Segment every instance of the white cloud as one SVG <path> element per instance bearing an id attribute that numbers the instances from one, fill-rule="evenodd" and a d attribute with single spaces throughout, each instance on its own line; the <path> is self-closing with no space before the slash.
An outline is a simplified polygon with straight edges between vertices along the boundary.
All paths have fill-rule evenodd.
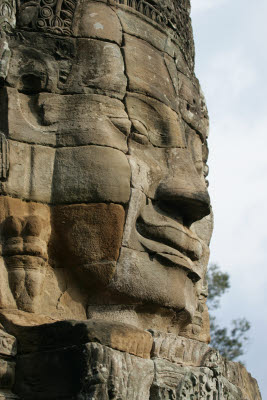
<path id="1" fill-rule="evenodd" d="M 194 13 L 202 11 L 206 11 L 206 10 L 215 8 L 220 7 L 220 6 L 225 4 L 229 0 L 191 0 L 192 13 Z"/>
<path id="2" fill-rule="evenodd" d="M 266 0 L 257 0 L 257 5 L 249 0 L 218 0 L 192 0 L 192 12 L 197 54 L 196 60 L 197 74 L 207 99 L 211 122 L 210 149 L 210 189 L 215 217 L 215 228 L 211 246 L 211 261 L 216 262 L 231 275 L 231 289 L 224 297 L 219 317 L 223 325 L 235 318 L 245 317 L 252 322 L 251 343 L 249 352 L 244 356 L 248 369 L 259 382 L 263 398 L 267 398 L 266 370 L 262 360 L 266 359 L 267 338 L 264 333 L 267 329 L 267 315 L 265 311 L 267 300 L 267 163 L 267 99 L 266 94 L 267 90 L 266 71 L 267 56 L 265 51 L 266 25 L 264 21 L 267 10 Z"/>

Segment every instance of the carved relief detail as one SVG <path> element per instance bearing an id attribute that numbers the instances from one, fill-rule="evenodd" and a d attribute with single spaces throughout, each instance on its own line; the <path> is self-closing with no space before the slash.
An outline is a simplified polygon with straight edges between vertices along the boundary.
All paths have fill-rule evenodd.
<path id="1" fill-rule="evenodd" d="M 21 218 L 10 216 L 3 222 L 2 229 L 3 240 L 2 243 L 2 254 L 4 258 L 8 273 L 9 284 L 11 291 L 19 309 L 24 311 L 33 312 L 36 301 L 39 298 L 46 270 L 47 257 L 47 244 L 40 236 L 44 228 L 45 224 L 42 219 L 36 216 L 29 216 L 25 218 Z"/>
<path id="2" fill-rule="evenodd" d="M 188 10 L 186 10 L 180 6 L 174 5 L 170 8 L 170 2 L 159 0 L 154 1 L 136 0 L 113 0 L 118 4 L 125 5 L 132 8 L 161 25 L 163 28 L 169 28 L 173 32 L 174 38 L 179 40 L 183 54 L 185 58 L 193 69 L 194 65 L 194 46 L 192 37 L 191 22 Z"/>
<path id="3" fill-rule="evenodd" d="M 16 344 L 16 340 L 14 336 L 10 335 L 2 330 L 0 328 L 0 355 L 9 356 L 15 356 L 16 354 L 17 349 Z"/>
<path id="4" fill-rule="evenodd" d="M 15 0 L 1 0 L 0 3 L 0 31 L 9 32 L 15 27 L 15 22 L 16 22 L 15 18 L 15 14 L 16 8 Z M 1 33 L 0 36 L 1 38 Z"/>
<path id="5" fill-rule="evenodd" d="M 3 133 L 0 132 L 0 180 L 3 181 L 7 179 L 8 178 L 9 166 L 9 145 L 8 141 Z"/>
<path id="6" fill-rule="evenodd" d="M 71 30 L 74 12 L 76 7 L 76 0 L 40 0 L 36 11 L 32 10 L 33 8 L 32 2 L 26 1 L 21 5 L 20 10 L 19 25 L 23 27 L 27 26 L 39 30 L 61 35 L 71 35 L 72 31 Z"/>
<path id="7" fill-rule="evenodd" d="M 0 81 L 2 81 L 6 78 L 9 66 L 10 55 L 11 55 L 8 43 L 7 36 L 8 32 L 9 34 L 15 26 L 16 22 L 15 12 L 16 14 L 16 7 L 15 0 L 0 0 Z"/>
<path id="8" fill-rule="evenodd" d="M 15 378 L 15 358 L 17 351 L 16 341 L 15 337 L 10 335 L 4 331 L 0 327 L 0 399 L 6 400 L 10 399 L 17 399 L 18 397 L 11 392 L 11 390 L 14 384 Z"/>

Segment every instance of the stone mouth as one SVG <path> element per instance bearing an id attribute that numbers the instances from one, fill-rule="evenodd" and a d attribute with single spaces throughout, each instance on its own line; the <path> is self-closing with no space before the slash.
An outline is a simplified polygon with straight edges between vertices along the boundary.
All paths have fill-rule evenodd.
<path id="1" fill-rule="evenodd" d="M 203 254 L 203 247 L 199 238 L 189 229 L 177 221 L 167 216 L 160 214 L 148 205 L 141 213 L 141 214 L 137 220 L 136 227 L 139 241 L 142 245 L 151 255 L 151 257 L 156 257 L 161 263 L 166 264 L 172 267 L 177 267 L 187 270 L 190 278 L 194 281 L 198 281 L 201 277 L 199 273 L 199 269 L 197 265 Z"/>
<path id="2" fill-rule="evenodd" d="M 187 256 L 179 251 L 164 244 L 158 241 L 148 239 L 144 237 L 139 234 L 138 236 L 140 242 L 146 250 L 150 254 L 152 259 L 155 258 L 161 263 L 168 266 L 176 268 L 182 268 L 188 272 L 188 277 L 194 282 L 200 281 L 201 277 L 193 261 Z"/>
<path id="3" fill-rule="evenodd" d="M 180 254 L 193 261 L 199 260 L 201 258 L 203 250 L 202 245 L 199 239 L 185 227 L 181 226 L 176 227 L 168 225 L 160 225 L 148 224 L 140 218 L 137 223 L 137 229 L 140 236 L 156 243 L 159 247 L 159 248 L 164 246 L 164 250 L 167 247 L 173 251 L 175 256 Z"/>

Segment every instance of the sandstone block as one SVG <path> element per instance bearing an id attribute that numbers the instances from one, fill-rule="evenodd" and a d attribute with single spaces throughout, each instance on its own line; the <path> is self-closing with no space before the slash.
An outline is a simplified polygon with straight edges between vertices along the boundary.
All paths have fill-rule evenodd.
<path id="1" fill-rule="evenodd" d="M 123 49 L 125 55 L 126 73 L 129 80 L 129 87 L 130 91 L 141 93 L 157 99 L 175 110 L 178 110 L 179 101 L 176 95 L 174 87 L 163 57 L 162 53 L 157 50 L 145 41 L 126 34 L 125 35 L 125 44 Z"/>
<path id="2" fill-rule="evenodd" d="M 55 204 L 85 202 L 102 202 L 127 203 L 130 195 L 130 168 L 126 157 L 122 152 L 112 148 L 97 146 L 83 146 L 74 148 L 65 148 L 57 149 L 56 154 L 53 174 L 52 203 Z"/>
<path id="3" fill-rule="evenodd" d="M 0 355 L 9 356 L 15 356 L 17 352 L 17 347 L 16 338 L 1 329 L 0 332 Z"/>
<path id="4" fill-rule="evenodd" d="M 180 111 L 182 116 L 187 123 L 201 135 L 204 142 L 208 136 L 209 130 L 209 122 L 207 110 L 205 101 L 204 96 L 200 88 L 198 81 L 195 78 L 193 81 L 188 78 L 182 74 L 179 73 L 179 83 Z"/>
<path id="5" fill-rule="evenodd" d="M 167 33 L 164 29 L 160 30 L 158 24 L 151 20 L 149 21 L 141 14 L 132 9 L 127 8 L 127 9 L 118 8 L 114 8 L 115 11 L 119 18 L 121 22 L 122 28 L 125 33 L 138 38 L 142 39 L 146 41 L 156 48 L 161 51 L 165 51 L 167 46 L 167 42 L 170 40 Z"/>
<path id="6" fill-rule="evenodd" d="M 134 299 L 150 304 L 155 304 L 159 306 L 171 307 L 178 311 L 185 310 L 189 320 L 194 311 L 196 299 L 194 292 L 194 284 L 187 276 L 188 273 L 180 268 L 175 268 L 163 265 L 157 258 L 153 258 L 153 267 L 148 253 L 144 252 L 140 252 L 122 247 L 120 257 L 118 261 L 115 275 L 110 284 L 111 289 L 123 294 L 130 295 Z M 165 283 L 159 286 L 159 282 Z"/>
<path id="7" fill-rule="evenodd" d="M 116 322 L 96 320 L 82 321 L 77 321 L 67 320 L 36 326 L 17 326 L 13 328 L 16 332 L 19 339 L 19 354 L 26 354 L 34 352 L 49 351 L 53 349 L 60 349 L 85 344 L 91 342 L 96 342 L 120 351 L 129 353 L 139 357 L 149 359 L 153 340 L 150 333 L 139 329 L 133 326 L 127 324 Z"/>
<path id="8" fill-rule="evenodd" d="M 32 143 L 43 145 L 48 145 L 53 147 L 62 146 L 71 146 L 93 144 L 110 146 L 118 149 L 127 152 L 127 146 L 126 142 L 130 129 L 131 124 L 125 111 L 123 103 L 118 100 L 101 95 L 65 95 L 44 93 L 32 95 L 23 94 L 12 88 L 6 88 L 6 90 L 2 90 L 0 95 L 2 106 L 6 103 L 8 107 L 2 110 L 8 121 L 7 125 L 2 127 L 8 138 L 21 142 Z M 2 158 L 4 163 L 2 167 L 4 176 L 7 177 L 7 172 L 9 168 L 9 153 L 7 153 L 7 145 L 3 142 Z"/>
<path id="9" fill-rule="evenodd" d="M 5 135 L 1 132 L 0 133 L 0 181 L 4 181 L 8 178 L 9 170 L 9 145 L 8 140 L 7 140 Z"/>
<path id="10" fill-rule="evenodd" d="M 102 202 L 126 203 L 129 199 L 130 191 L 130 168 L 126 157 L 122 152 L 112 148 L 96 146 L 82 146 L 78 147 L 54 149 L 49 147 L 39 146 L 34 146 L 14 141 L 10 141 L 10 156 L 11 160 L 9 178 L 3 185 L 4 193 L 25 199 L 49 203 Z M 117 171 L 121 171 L 119 175 Z"/>
<path id="11" fill-rule="evenodd" d="M 126 77 L 124 73 L 124 61 L 119 46 L 113 43 L 92 39 L 76 39 L 76 57 L 72 64 L 72 67 L 67 80 L 64 86 L 64 91 L 74 93 L 96 93 L 103 94 L 122 99 L 124 97 L 126 89 Z"/>
<path id="12" fill-rule="evenodd" d="M 119 204 L 84 204 L 64 206 L 56 206 L 52 208 L 52 229 L 53 233 L 50 248 L 50 256 L 55 264 L 62 267 L 66 266 L 72 270 L 79 278 L 81 282 L 80 285 L 87 286 L 95 285 L 97 282 L 106 286 L 114 274 L 121 245 L 125 216 L 124 208 L 120 205 Z"/>
<path id="13" fill-rule="evenodd" d="M 151 357 L 154 357 L 167 360 L 173 363 L 177 364 L 181 364 L 184 366 L 206 366 L 204 361 L 206 357 L 211 355 L 212 349 L 208 345 L 197 340 L 188 339 L 171 333 L 163 333 L 158 331 L 154 331 L 150 330 L 153 336 L 153 346 L 151 354 Z"/>
<path id="14" fill-rule="evenodd" d="M 9 177 L 7 181 L 3 183 L 3 189 L 5 194 L 24 199 L 49 203 L 51 200 L 51 196 L 55 151 L 53 148 L 41 146 L 33 146 L 15 141 L 9 141 L 10 145 L 10 166 Z"/>
<path id="15" fill-rule="evenodd" d="M 134 94 L 128 93 L 126 99 L 126 104 L 129 117 L 133 125 L 133 131 L 139 135 L 144 137 L 143 140 L 147 139 L 152 145 L 159 147 L 185 147 L 186 145 L 183 125 L 181 119 L 177 113 L 163 103 L 150 97 L 145 96 L 138 94 Z"/>
<path id="16" fill-rule="evenodd" d="M 42 109 L 43 117 L 43 124 L 48 130 L 50 126 L 52 132 L 56 130 L 55 136 L 57 146 L 73 146 L 93 144 L 116 148 L 127 153 L 127 136 L 130 131 L 131 124 L 125 111 L 123 103 L 116 99 L 101 95 L 55 95 L 41 93 L 38 99 L 38 107 Z"/>
<path id="17" fill-rule="evenodd" d="M 104 40 L 113 41 L 120 45 L 122 41 L 122 29 L 118 18 L 113 10 L 106 4 L 98 2 L 88 2 L 84 1 L 79 8 L 75 15 L 73 23 L 72 29 L 74 36 L 79 37 L 83 37 L 98 38 Z"/>
<path id="18" fill-rule="evenodd" d="M 114 8 L 121 22 L 123 30 L 125 33 L 144 40 L 160 51 L 167 54 L 174 59 L 177 69 L 184 74 L 188 76 L 192 74 L 181 50 L 179 40 L 177 40 L 157 23 L 151 19 L 146 18 L 143 14 L 137 12 L 132 8 Z"/>
<path id="19" fill-rule="evenodd" d="M 12 55 L 7 80 L 8 84 L 12 87 L 16 88 L 23 93 L 33 94 L 45 91 L 51 92 L 76 93 L 98 93 L 108 95 L 122 99 L 124 96 L 126 88 L 126 77 L 124 73 L 124 63 L 120 48 L 116 43 L 106 42 L 102 40 L 83 38 L 59 38 L 51 36 L 47 36 L 26 31 L 23 35 L 23 41 L 17 40 L 13 40 L 10 45 L 12 49 Z"/>
<path id="20" fill-rule="evenodd" d="M 0 267 L 1 281 L 1 285 L 0 304 L 1 308 L 19 308 L 26 311 L 36 311 L 36 307 L 38 308 L 44 277 L 46 272 L 47 252 L 47 244 L 49 240 L 51 231 L 50 222 L 50 215 L 48 207 L 37 203 L 26 202 L 8 197 L 0 196 L 0 208 L 1 212 L 0 225 L 1 257 Z"/>
<path id="21" fill-rule="evenodd" d="M 18 370 L 16 379 L 15 392 L 19 394 L 24 400 L 46 400 L 56 398 L 83 398 L 107 400 L 111 398 L 116 398 L 124 400 L 148 400 L 150 388 L 153 378 L 154 370 L 153 361 L 144 359 L 111 349 L 98 343 L 89 343 L 82 346 L 73 346 L 68 348 L 35 353 L 27 355 L 23 355 L 19 357 L 17 365 Z"/>

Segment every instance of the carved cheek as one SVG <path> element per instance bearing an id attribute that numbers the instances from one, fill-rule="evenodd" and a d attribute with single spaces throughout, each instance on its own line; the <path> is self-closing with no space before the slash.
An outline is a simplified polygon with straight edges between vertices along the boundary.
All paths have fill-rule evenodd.
<path id="1" fill-rule="evenodd" d="M 97 203 L 98 204 L 89 204 L 58 206 L 52 207 L 52 217 L 53 235 L 50 249 L 51 257 L 61 266 L 67 266 L 74 273 L 80 277 L 84 285 L 88 286 L 97 281 L 106 284 L 113 276 L 121 245 L 125 216 L 124 209 L 121 205 Z"/>

